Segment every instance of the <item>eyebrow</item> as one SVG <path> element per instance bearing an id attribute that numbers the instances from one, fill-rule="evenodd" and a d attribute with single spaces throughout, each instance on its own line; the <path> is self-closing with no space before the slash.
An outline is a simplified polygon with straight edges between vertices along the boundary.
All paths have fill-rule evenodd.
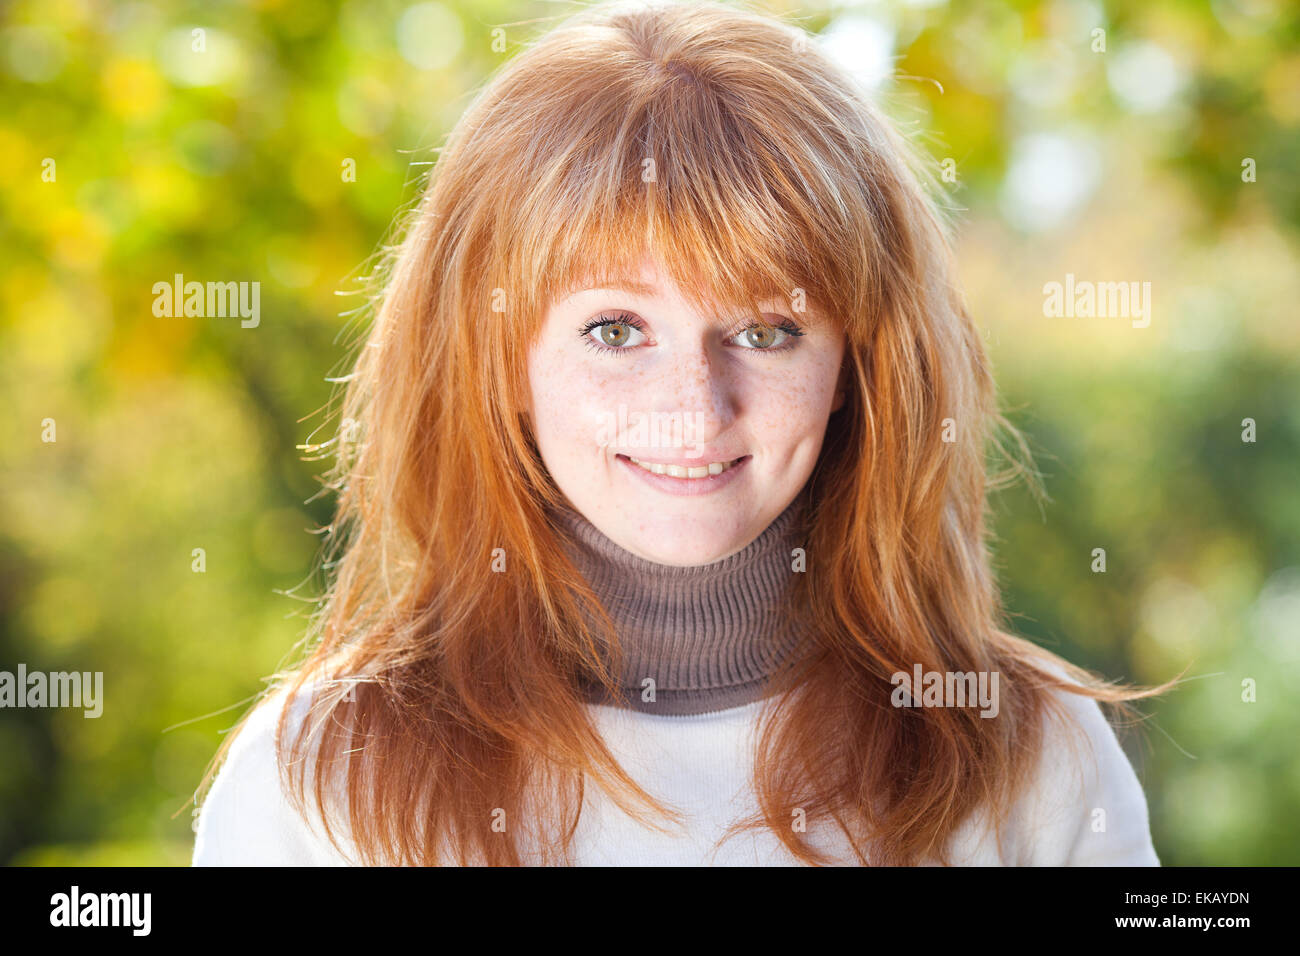
<path id="1" fill-rule="evenodd" d="M 565 299 L 581 294 L 592 292 L 629 293 L 645 297 L 653 296 L 658 290 L 654 284 L 633 279 L 623 279 L 593 286 L 586 286 L 581 282 L 561 292 L 560 298 Z"/>
<path id="2" fill-rule="evenodd" d="M 561 295 L 559 301 L 567 300 L 579 295 L 590 293 L 619 293 L 630 294 L 641 297 L 652 297 L 659 292 L 657 285 L 633 279 L 621 279 L 608 284 L 588 287 L 576 286 Z M 762 303 L 779 302 L 784 306 L 784 300 L 776 296 L 761 300 Z M 738 317 L 746 307 L 740 303 L 731 307 Z M 728 318 L 733 317 L 728 313 Z"/>
<path id="3" fill-rule="evenodd" d="M 554 302 L 566 302 L 576 296 L 590 293 L 623 294 L 649 298 L 658 294 L 659 286 L 628 276 L 619 278 L 598 276 L 578 280 L 576 284 L 559 294 Z M 781 303 L 776 310 L 783 314 L 788 312 L 807 328 L 821 328 L 825 318 L 820 309 L 810 301 L 807 310 L 796 315 L 788 307 L 788 300 L 780 294 L 760 300 L 760 304 Z M 735 319 L 749 316 L 743 304 L 737 304 L 731 307 L 732 311 L 715 317 L 714 321 L 725 326 Z M 598 285 L 588 286 L 584 283 L 594 281 Z"/>

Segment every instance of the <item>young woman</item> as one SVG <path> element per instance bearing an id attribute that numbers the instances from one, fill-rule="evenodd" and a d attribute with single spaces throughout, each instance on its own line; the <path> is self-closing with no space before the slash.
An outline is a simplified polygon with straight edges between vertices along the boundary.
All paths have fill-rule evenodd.
<path id="1" fill-rule="evenodd" d="M 1099 707 L 1164 690 L 1113 686 L 1006 632 L 985 541 L 986 448 L 1012 432 L 999 414 L 982 340 L 957 291 L 944 230 L 900 139 L 851 79 L 798 30 L 762 15 L 706 3 L 589 7 L 511 60 L 454 128 L 389 268 L 373 328 L 348 381 L 331 484 L 341 496 L 326 555 L 334 573 L 307 654 L 222 746 L 197 833 L 195 864 L 1156 864 L 1142 788 Z"/>

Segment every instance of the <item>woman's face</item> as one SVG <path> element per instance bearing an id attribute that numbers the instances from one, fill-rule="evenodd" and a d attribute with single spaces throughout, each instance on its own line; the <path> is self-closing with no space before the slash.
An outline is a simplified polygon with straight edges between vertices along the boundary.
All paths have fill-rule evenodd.
<path id="1" fill-rule="evenodd" d="M 648 561 L 689 567 L 718 561 L 746 547 L 787 507 L 808 480 L 820 453 L 829 416 L 844 403 L 839 380 L 844 345 L 842 332 L 812 310 L 796 312 L 782 299 L 762 303 L 767 329 L 734 313 L 722 316 L 697 313 L 647 258 L 637 288 L 583 288 L 551 304 L 529 356 L 531 417 L 543 463 L 572 506 L 615 543 Z M 674 464 L 694 471 L 654 474 L 631 461 Z"/>

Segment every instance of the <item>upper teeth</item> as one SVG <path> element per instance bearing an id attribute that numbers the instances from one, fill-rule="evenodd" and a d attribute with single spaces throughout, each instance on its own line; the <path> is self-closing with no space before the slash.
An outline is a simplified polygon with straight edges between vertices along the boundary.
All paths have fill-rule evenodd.
<path id="1" fill-rule="evenodd" d="M 646 462 L 628 456 L 630 461 L 643 468 L 657 474 L 665 474 L 673 477 L 688 478 L 700 478 L 719 474 L 734 464 L 734 462 L 713 462 L 706 465 L 689 467 L 678 465 L 669 465 Z"/>

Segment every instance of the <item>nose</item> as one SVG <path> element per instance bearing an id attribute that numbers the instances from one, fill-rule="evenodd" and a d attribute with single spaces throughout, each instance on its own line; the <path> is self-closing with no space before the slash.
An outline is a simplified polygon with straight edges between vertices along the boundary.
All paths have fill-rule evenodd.
<path id="1" fill-rule="evenodd" d="M 665 357 L 667 366 L 659 377 L 655 375 L 650 407 L 657 416 L 679 415 L 682 423 L 682 442 L 689 451 L 692 445 L 703 446 L 713 444 L 718 435 L 725 433 L 734 421 L 737 413 L 734 385 L 728 376 L 726 366 L 711 350 L 713 346 L 707 341 L 697 341 L 689 347 Z"/>

